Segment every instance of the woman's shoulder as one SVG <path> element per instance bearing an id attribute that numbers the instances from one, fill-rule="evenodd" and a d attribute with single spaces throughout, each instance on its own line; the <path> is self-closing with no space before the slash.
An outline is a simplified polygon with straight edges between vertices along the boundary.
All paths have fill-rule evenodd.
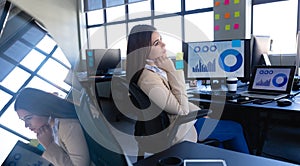
<path id="1" fill-rule="evenodd" d="M 74 118 L 59 118 L 59 121 L 62 123 L 79 123 L 79 120 Z"/>
<path id="2" fill-rule="evenodd" d="M 59 121 L 59 125 L 62 126 L 69 126 L 80 125 L 80 121 L 77 119 L 64 118 L 60 118 Z"/>
<path id="3" fill-rule="evenodd" d="M 145 79 L 148 80 L 146 79 L 160 78 L 160 76 L 156 73 L 150 70 L 146 69 L 145 68 L 140 76 L 140 79 Z"/>
<path id="4" fill-rule="evenodd" d="M 84 131 L 81 129 L 83 129 L 78 119 L 66 119 L 62 118 L 64 119 L 59 119 L 59 123 L 58 127 L 59 135 L 65 135 L 63 136 L 71 135 L 76 133 L 79 134 L 77 133 Z"/>

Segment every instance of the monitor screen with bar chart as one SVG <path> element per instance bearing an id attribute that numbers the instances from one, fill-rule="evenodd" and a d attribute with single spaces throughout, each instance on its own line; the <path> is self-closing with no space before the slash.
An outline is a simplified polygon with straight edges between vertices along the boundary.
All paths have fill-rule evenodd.
<path id="1" fill-rule="evenodd" d="M 244 78 L 251 74 L 246 70 L 250 63 L 250 40 L 246 39 L 241 40 L 236 40 L 216 41 L 212 41 L 190 42 L 184 43 L 184 50 L 185 70 L 185 74 L 188 79 L 209 79 L 220 78 L 233 77 Z"/>

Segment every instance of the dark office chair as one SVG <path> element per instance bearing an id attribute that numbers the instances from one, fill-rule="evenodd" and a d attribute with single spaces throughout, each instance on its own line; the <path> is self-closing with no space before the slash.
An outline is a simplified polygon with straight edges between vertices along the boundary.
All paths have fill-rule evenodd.
<path id="1" fill-rule="evenodd" d="M 174 123 L 170 124 L 170 121 L 166 111 L 164 111 L 152 102 L 149 98 L 140 88 L 137 84 L 137 82 L 143 70 L 141 70 L 135 74 L 129 83 L 123 79 L 113 80 L 113 87 L 120 88 L 121 91 L 125 89 L 127 90 L 127 94 L 129 94 L 130 102 L 135 106 L 129 105 L 125 106 L 121 106 L 121 108 L 126 109 L 130 109 L 135 112 L 134 114 L 138 117 L 135 123 L 135 129 L 134 134 L 136 138 L 138 145 L 138 156 L 137 160 L 143 159 L 145 153 L 156 153 L 158 147 L 165 149 L 171 146 L 171 141 L 175 137 L 178 128 L 180 124 L 183 124 L 205 116 L 212 112 L 210 111 L 212 110 L 204 109 L 192 112 L 188 115 L 180 116 L 176 119 Z M 151 112 L 158 115 L 152 119 L 147 119 L 151 113 L 148 112 Z M 210 143 L 215 143 L 217 140 L 210 140 Z M 122 103 L 126 102 L 123 97 L 123 102 Z"/>
<path id="2" fill-rule="evenodd" d="M 90 157 L 94 164 L 98 166 L 99 165 L 111 165 L 126 166 L 131 165 L 131 163 L 123 152 L 123 151 L 119 143 L 111 132 L 106 122 L 105 118 L 102 115 L 98 118 L 93 118 L 91 114 L 91 109 L 97 109 L 94 104 L 94 102 L 86 92 L 82 90 L 80 101 L 80 106 L 75 110 L 81 123 L 85 135 L 86 141 L 88 145 Z M 104 146 L 105 145 L 109 145 L 109 148 Z"/>

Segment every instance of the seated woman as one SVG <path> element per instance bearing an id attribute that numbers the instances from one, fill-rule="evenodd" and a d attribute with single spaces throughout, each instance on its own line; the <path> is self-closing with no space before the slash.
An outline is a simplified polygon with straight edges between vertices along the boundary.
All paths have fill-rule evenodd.
<path id="1" fill-rule="evenodd" d="M 79 121 L 73 104 L 53 94 L 36 89 L 30 88 L 24 88 L 19 94 L 16 99 L 14 107 L 20 119 L 25 122 L 25 127 L 29 129 L 37 134 L 37 138 L 40 143 L 45 149 L 42 156 L 43 157 L 56 166 L 66 165 L 71 166 L 86 166 L 93 165 L 90 159 L 87 143 L 85 139 L 84 132 Z"/>
<path id="2" fill-rule="evenodd" d="M 171 122 L 175 120 L 177 115 L 185 115 L 192 111 L 199 110 L 200 108 L 188 101 L 185 85 L 184 75 L 182 70 L 176 70 L 172 61 L 167 57 L 165 44 L 162 40 L 162 38 L 155 27 L 148 25 L 137 25 L 132 28 L 128 37 L 127 52 L 127 62 L 126 71 L 127 79 L 130 80 L 137 71 L 143 70 L 139 78 L 138 83 L 140 87 L 149 97 L 154 103 L 167 112 Z M 245 140 L 242 127 L 238 123 L 231 121 L 219 120 L 207 118 L 201 118 L 194 122 L 189 122 L 180 126 L 175 137 L 172 141 L 173 144 L 186 140 L 194 142 L 198 140 L 205 139 L 208 137 L 201 138 L 203 137 L 202 131 L 206 131 L 209 130 L 208 138 L 211 138 L 219 140 L 223 142 L 226 141 L 227 148 L 240 152 L 249 153 L 248 147 Z M 203 126 L 204 122 L 210 126 L 217 123 L 214 129 L 207 129 Z"/>

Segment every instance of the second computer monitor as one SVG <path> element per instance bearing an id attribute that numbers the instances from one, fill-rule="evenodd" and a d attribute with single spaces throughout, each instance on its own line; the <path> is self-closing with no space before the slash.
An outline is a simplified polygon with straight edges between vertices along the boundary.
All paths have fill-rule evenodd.
<path id="1" fill-rule="evenodd" d="M 194 42 L 190 42 L 184 43 L 184 48 L 185 72 L 186 78 L 191 79 L 214 79 L 230 77 L 237 77 L 241 79 L 249 79 L 250 72 L 247 70 L 250 66 L 250 40 L 245 39 L 243 40 L 236 40 L 216 41 Z"/>
<path id="2" fill-rule="evenodd" d="M 267 65 L 271 65 L 272 64 L 268 64 L 269 59 L 268 58 L 268 53 L 271 48 L 271 37 L 269 36 L 265 36 L 253 35 L 252 38 L 252 45 L 251 68 L 252 73 L 255 66 Z"/>
<path id="3" fill-rule="evenodd" d="M 86 59 L 88 74 L 91 75 L 109 75 L 113 73 L 116 68 L 121 68 L 121 53 L 120 49 L 87 49 L 86 52 Z"/>

